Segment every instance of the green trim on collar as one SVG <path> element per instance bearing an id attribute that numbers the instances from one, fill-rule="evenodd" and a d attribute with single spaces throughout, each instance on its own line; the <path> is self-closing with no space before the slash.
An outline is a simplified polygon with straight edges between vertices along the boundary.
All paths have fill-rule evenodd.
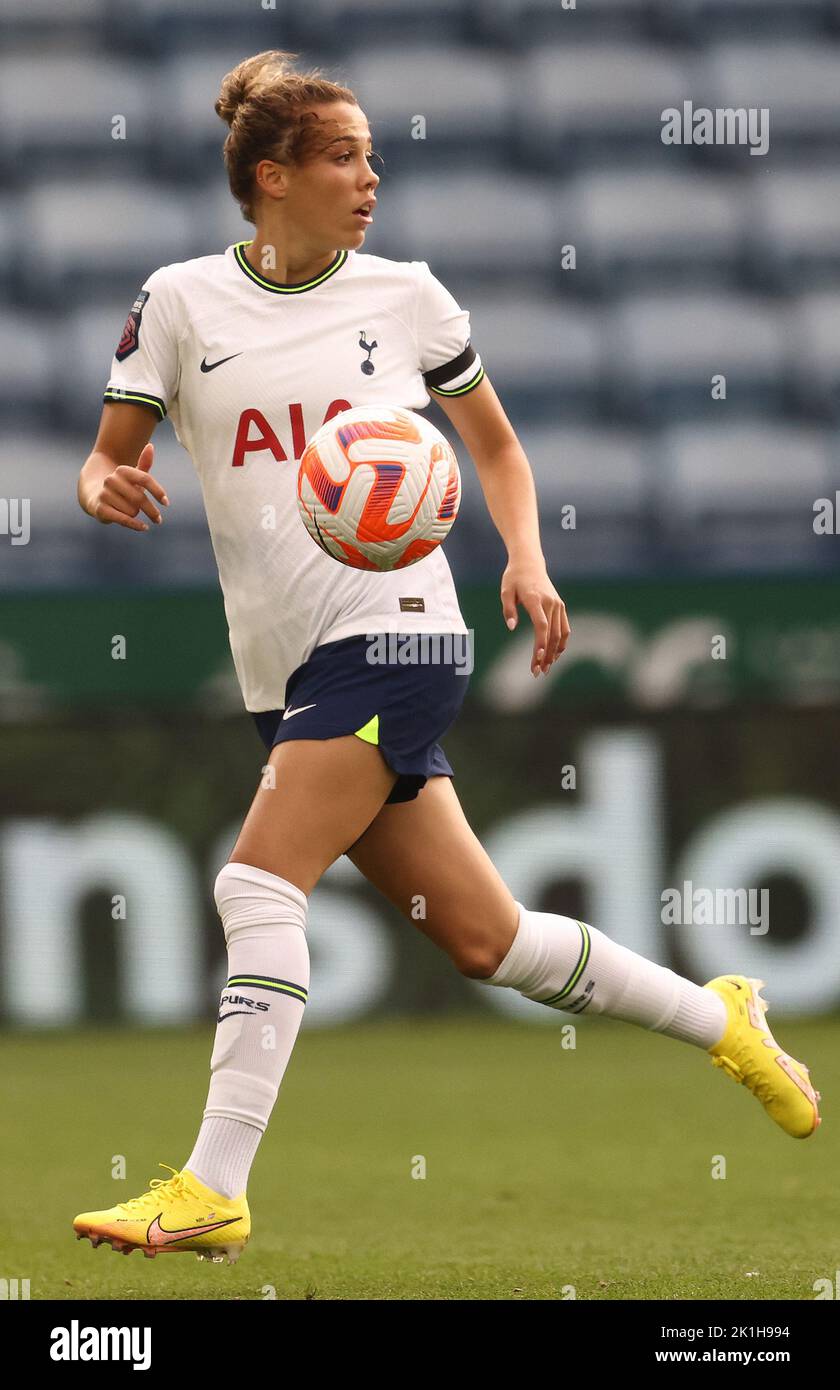
<path id="1" fill-rule="evenodd" d="M 347 250 L 340 250 L 332 261 L 318 276 L 305 282 L 286 286 L 275 283 L 258 274 L 245 258 L 244 249 L 253 243 L 249 241 L 244 241 L 234 245 L 234 257 L 241 270 L 258 286 L 274 294 L 297 294 L 314 288 L 333 276 L 346 262 L 348 255 Z"/>

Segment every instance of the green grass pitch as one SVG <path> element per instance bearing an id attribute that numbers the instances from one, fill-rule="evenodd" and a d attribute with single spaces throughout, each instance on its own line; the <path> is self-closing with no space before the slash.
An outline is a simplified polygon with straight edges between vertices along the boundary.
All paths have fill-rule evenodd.
<path id="1" fill-rule="evenodd" d="M 834 1099 L 840 1092 L 840 1018 L 778 1021 L 782 1045 L 808 1062 L 823 1097 L 821 1129 L 807 1141 L 792 1140 L 773 1124 L 755 1099 L 716 1069 L 702 1051 L 606 1020 L 579 1020 L 576 1050 L 561 1047 L 563 1016 L 546 1028 L 465 1015 L 444 1021 L 405 1018 L 301 1034 L 248 1185 L 254 1232 L 237 1266 L 200 1264 L 192 1253 L 125 1257 L 74 1239 L 72 1216 L 136 1195 L 188 1157 L 206 1096 L 213 1026 L 186 1031 L 94 1030 L 56 1034 L 5 1033 L 0 1040 L 3 1111 L 1 1276 L 30 1280 L 31 1299 L 262 1299 L 558 1300 L 575 1291 L 577 1299 L 814 1299 L 814 1280 L 836 1277 L 840 1254 L 836 1238 L 840 1157 Z M 127 1180 L 111 1178 L 113 1155 L 126 1156 Z M 726 1158 L 726 1180 L 711 1177 L 715 1155 Z M 411 1177 L 418 1154 L 425 1159 L 426 1178 Z"/>

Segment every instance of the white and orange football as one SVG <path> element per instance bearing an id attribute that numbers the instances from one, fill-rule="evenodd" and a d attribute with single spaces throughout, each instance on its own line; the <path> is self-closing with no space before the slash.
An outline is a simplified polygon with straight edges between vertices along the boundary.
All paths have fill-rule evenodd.
<path id="1" fill-rule="evenodd" d="M 333 558 L 358 569 L 388 571 L 413 565 L 434 550 L 446 537 L 458 513 L 461 494 L 460 474 L 456 455 L 444 435 L 422 416 L 402 407 L 366 405 L 343 411 L 325 424 L 310 438 L 299 465 L 297 497 L 300 514 L 312 538 Z"/>

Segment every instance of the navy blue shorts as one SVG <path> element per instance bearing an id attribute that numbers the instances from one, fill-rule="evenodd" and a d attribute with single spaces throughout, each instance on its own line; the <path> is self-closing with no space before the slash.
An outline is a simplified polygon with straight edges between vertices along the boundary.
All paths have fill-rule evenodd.
<path id="1" fill-rule="evenodd" d="M 414 799 L 430 775 L 455 775 L 438 741 L 459 713 L 469 682 L 469 638 L 458 634 L 380 634 L 380 654 L 388 659 L 378 663 L 367 658 L 374 650 L 372 640 L 364 634 L 322 644 L 289 677 L 284 694 L 287 705 L 280 709 L 252 714 L 266 748 L 290 739 L 327 739 L 354 733 L 379 747 L 387 764 L 399 775 L 386 804 Z M 414 639 L 418 660 L 399 662 L 399 653 L 410 654 L 409 639 Z"/>

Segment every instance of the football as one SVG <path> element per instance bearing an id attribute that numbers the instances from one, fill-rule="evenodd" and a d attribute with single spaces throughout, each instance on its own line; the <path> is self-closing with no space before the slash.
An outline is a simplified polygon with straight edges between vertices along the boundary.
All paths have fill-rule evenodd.
<path id="1" fill-rule="evenodd" d="M 311 437 L 300 460 L 296 501 L 309 534 L 326 553 L 342 563 L 360 569 L 386 571 L 407 567 L 424 558 L 444 541 L 458 513 L 461 493 L 460 474 L 455 452 L 441 432 L 414 411 L 388 405 L 365 405 L 340 412 L 325 424 Z"/>

